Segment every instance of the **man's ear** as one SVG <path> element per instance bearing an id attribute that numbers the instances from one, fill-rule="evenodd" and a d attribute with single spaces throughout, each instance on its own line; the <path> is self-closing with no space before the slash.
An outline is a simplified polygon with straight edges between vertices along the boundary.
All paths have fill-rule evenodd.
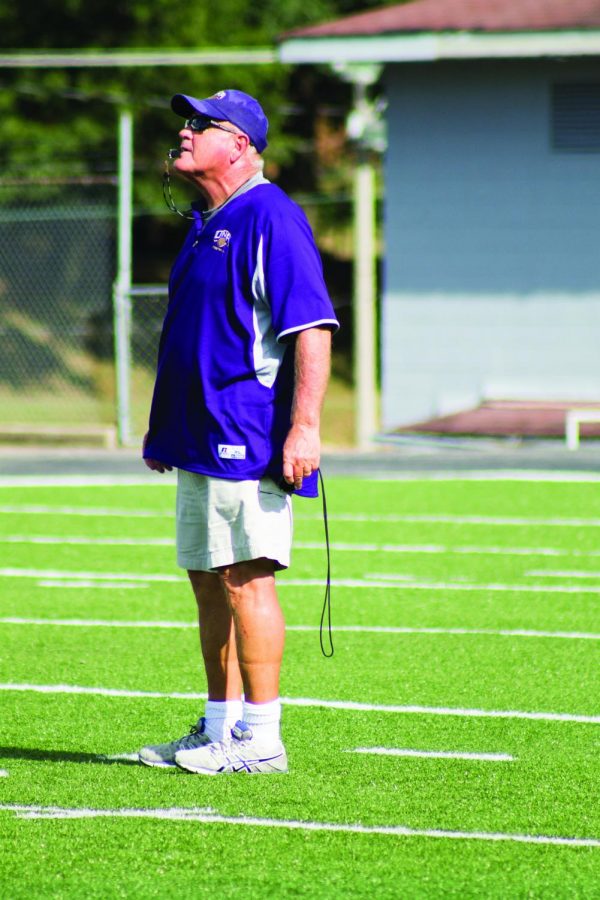
<path id="1" fill-rule="evenodd" d="M 234 148 L 231 154 L 231 162 L 235 162 L 243 156 L 250 143 L 249 137 L 245 134 L 239 133 L 234 136 Z"/>

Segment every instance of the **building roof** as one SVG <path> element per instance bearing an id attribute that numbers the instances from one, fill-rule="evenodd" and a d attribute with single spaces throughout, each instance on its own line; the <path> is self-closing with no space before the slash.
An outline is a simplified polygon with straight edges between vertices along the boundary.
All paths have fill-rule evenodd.
<path id="1" fill-rule="evenodd" d="M 393 5 L 346 17 L 324 24 L 297 29 L 287 33 L 284 38 L 319 38 L 353 36 L 369 36 L 407 32 L 522 32 L 600 29 L 600 0 L 413 0 L 409 2 Z"/>

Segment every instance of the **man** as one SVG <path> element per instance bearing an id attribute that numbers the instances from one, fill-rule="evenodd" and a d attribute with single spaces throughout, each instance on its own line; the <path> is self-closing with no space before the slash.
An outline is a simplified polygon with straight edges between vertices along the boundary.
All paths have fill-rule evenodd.
<path id="1" fill-rule="evenodd" d="M 315 496 L 320 453 L 319 418 L 329 373 L 331 332 L 339 327 L 323 281 L 321 263 L 305 213 L 264 176 L 261 155 L 267 145 L 268 120 L 257 100 L 238 90 L 224 90 L 205 100 L 178 94 L 171 101 L 173 111 L 186 119 L 174 169 L 198 188 L 203 202 L 191 206 L 192 225 L 171 273 L 168 306 L 160 342 L 156 382 L 144 452 L 145 464 L 156 472 L 178 469 L 176 516 L 178 564 L 187 569 L 198 607 L 201 648 L 209 690 L 205 713 L 186 737 L 141 749 L 139 759 L 148 766 L 178 766 L 197 774 L 287 772 L 287 758 L 280 734 L 279 676 L 284 644 L 284 623 L 275 588 L 275 572 L 289 566 L 292 526 L 291 491 Z"/>

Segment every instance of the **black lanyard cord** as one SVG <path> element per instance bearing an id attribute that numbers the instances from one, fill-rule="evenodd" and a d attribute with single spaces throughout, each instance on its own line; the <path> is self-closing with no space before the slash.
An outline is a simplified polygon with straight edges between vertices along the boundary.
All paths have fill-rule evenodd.
<path id="1" fill-rule="evenodd" d="M 190 210 L 186 211 L 181 211 L 177 206 L 172 195 L 170 181 L 170 155 L 165 161 L 165 169 L 162 182 L 163 196 L 168 207 L 171 211 L 186 219 L 193 220 L 194 217 Z"/>
<path id="2" fill-rule="evenodd" d="M 319 634 L 320 644 L 322 654 L 326 657 L 332 657 L 334 654 L 334 649 L 332 637 L 331 606 L 331 567 L 329 534 L 327 510 L 326 496 L 324 482 L 321 469 L 318 469 L 322 495 L 324 529 L 325 533 L 327 566 L 325 595 L 321 614 Z M 329 648 L 325 646 L 323 634 L 324 622 L 327 617 L 327 633 Z"/>

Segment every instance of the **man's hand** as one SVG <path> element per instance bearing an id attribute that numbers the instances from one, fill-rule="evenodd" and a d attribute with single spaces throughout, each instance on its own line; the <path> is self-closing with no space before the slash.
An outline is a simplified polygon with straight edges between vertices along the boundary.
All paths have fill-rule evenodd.
<path id="1" fill-rule="evenodd" d="M 312 426 L 300 424 L 294 424 L 289 431 L 283 450 L 283 476 L 286 482 L 293 484 L 295 489 L 300 489 L 304 479 L 318 469 L 320 460 L 320 439 L 318 426 Z"/>
<path id="2" fill-rule="evenodd" d="M 148 458 L 144 458 L 144 462 L 147 467 L 152 470 L 160 473 L 164 473 L 166 471 L 172 471 L 172 466 L 155 459 Z M 145 450 L 148 438 L 148 433 L 146 433 L 143 439 L 143 453 Z"/>

